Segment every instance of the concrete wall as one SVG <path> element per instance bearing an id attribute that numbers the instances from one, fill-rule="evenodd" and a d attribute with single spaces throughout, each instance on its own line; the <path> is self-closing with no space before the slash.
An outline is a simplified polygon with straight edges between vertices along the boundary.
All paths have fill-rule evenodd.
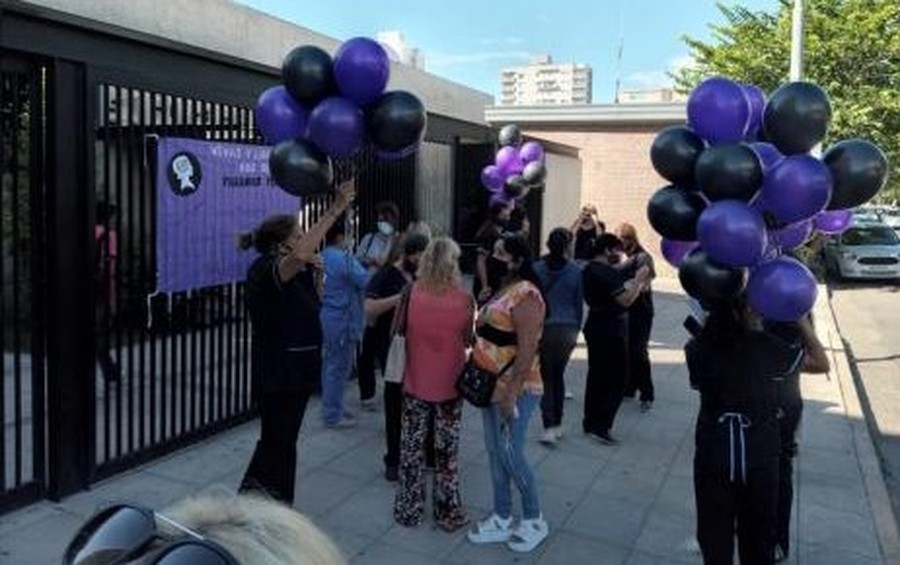
<path id="1" fill-rule="evenodd" d="M 655 254 L 660 272 L 664 275 L 674 275 L 674 271 L 666 265 L 659 254 L 659 237 L 651 228 L 646 216 L 646 205 L 651 195 L 667 182 L 654 171 L 649 159 L 649 151 L 656 132 L 664 126 L 640 125 L 596 130 L 566 131 L 562 128 L 552 129 L 541 129 L 524 127 L 524 133 L 579 148 L 581 161 L 581 187 L 579 199 L 545 198 L 545 206 L 551 205 L 560 219 L 565 218 L 568 226 L 583 203 L 594 203 L 598 208 L 600 216 L 610 230 L 614 230 L 622 221 L 632 223 L 637 229 L 639 237 L 647 250 Z"/>
<path id="2" fill-rule="evenodd" d="M 417 153 L 418 165 L 418 177 L 416 181 L 416 203 L 419 219 L 429 224 L 434 235 L 452 235 L 452 225 L 454 201 L 452 146 L 443 144 L 426 142 L 421 144 Z"/>
<path id="3" fill-rule="evenodd" d="M 280 68 L 283 56 L 295 46 L 313 43 L 333 53 L 341 41 L 226 0 L 29 0 L 23 3 L 60 11 L 103 23 L 143 33 L 272 67 Z M 487 94 L 441 78 L 411 67 L 394 63 L 389 88 L 409 90 L 421 98 L 430 112 L 480 124 L 484 124 L 484 107 L 492 102 L 492 97 Z"/>

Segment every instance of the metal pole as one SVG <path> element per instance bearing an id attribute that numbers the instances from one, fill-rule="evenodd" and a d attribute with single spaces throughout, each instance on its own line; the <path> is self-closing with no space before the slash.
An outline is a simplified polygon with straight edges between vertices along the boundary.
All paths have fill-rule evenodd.
<path id="1" fill-rule="evenodd" d="M 791 81 L 798 81 L 802 80 L 803 74 L 803 40 L 804 32 L 803 9 L 803 4 L 802 0 L 793 0 L 791 42 L 791 52 L 789 77 Z"/>

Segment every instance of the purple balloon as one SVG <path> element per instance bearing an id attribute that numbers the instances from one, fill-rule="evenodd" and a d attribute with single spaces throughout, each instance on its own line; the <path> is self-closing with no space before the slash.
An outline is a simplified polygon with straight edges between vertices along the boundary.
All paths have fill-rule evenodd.
<path id="1" fill-rule="evenodd" d="M 526 165 L 532 162 L 539 161 L 543 161 L 545 156 L 543 148 L 541 144 L 535 141 L 530 141 L 523 144 L 519 150 L 519 156 L 523 163 Z"/>
<path id="2" fill-rule="evenodd" d="M 772 213 L 781 223 L 790 224 L 810 218 L 825 209 L 831 197 L 833 183 L 829 168 L 818 159 L 809 155 L 792 155 L 782 160 L 766 174 L 761 192 L 767 211 Z"/>
<path id="3" fill-rule="evenodd" d="M 375 153 L 376 157 L 383 160 L 397 160 L 405 158 L 415 154 L 419 147 L 419 143 L 412 143 L 414 144 L 401 149 L 393 151 L 375 148 Z"/>
<path id="4" fill-rule="evenodd" d="M 491 190 L 499 190 L 503 188 L 505 176 L 498 166 L 494 165 L 489 165 L 484 167 L 481 174 L 482 185 Z"/>
<path id="5" fill-rule="evenodd" d="M 663 238 L 661 241 L 660 248 L 663 256 L 669 264 L 676 268 L 678 268 L 683 260 L 690 252 L 699 247 L 699 243 L 694 241 L 687 242 L 667 239 Z"/>
<path id="6" fill-rule="evenodd" d="M 751 136 L 755 136 L 761 128 L 766 99 L 765 93 L 757 86 L 750 84 L 740 83 L 741 88 L 749 103 L 750 112 L 747 130 L 747 135 Z"/>
<path id="7" fill-rule="evenodd" d="M 489 207 L 493 207 L 497 204 L 501 204 L 507 206 L 511 204 L 512 200 L 505 195 L 502 191 L 493 193 L 489 200 Z"/>
<path id="8" fill-rule="evenodd" d="M 769 238 L 770 242 L 782 250 L 791 250 L 801 246 L 808 240 L 812 233 L 813 229 L 813 222 L 809 219 L 783 227 L 770 233 Z"/>
<path id="9" fill-rule="evenodd" d="M 767 142 L 755 142 L 749 144 L 751 148 L 758 156 L 763 167 L 763 172 L 766 173 L 786 157 L 772 144 Z"/>
<path id="10" fill-rule="evenodd" d="M 496 165 L 505 176 L 508 176 L 521 173 L 524 168 L 522 161 L 519 156 L 517 148 L 510 146 L 505 146 L 500 149 L 496 156 Z"/>
<path id="11" fill-rule="evenodd" d="M 697 230 L 699 243 L 713 261 L 729 267 L 746 267 L 753 266 L 761 260 L 767 244 L 767 234 L 764 221 L 760 213 L 754 210 L 744 202 L 735 200 L 724 200 L 711 203 L 698 218 Z"/>
<path id="12" fill-rule="evenodd" d="M 301 137 L 307 128 L 308 112 L 287 91 L 283 84 L 265 90 L 258 98 L 255 112 L 257 124 L 261 133 L 269 144 L 276 145 L 280 142 Z"/>
<path id="13" fill-rule="evenodd" d="M 364 106 L 378 99 L 384 91 L 388 83 L 390 72 L 390 60 L 384 48 L 374 40 L 363 37 L 357 37 L 344 42 L 335 54 L 333 67 L 335 80 L 342 95 L 360 106 Z"/>
<path id="14" fill-rule="evenodd" d="M 714 77 L 704 81 L 693 90 L 688 100 L 687 107 L 688 123 L 697 134 L 711 143 L 735 143 L 743 139 L 747 131 L 750 115 L 750 103 L 740 85 L 726 78 Z"/>
<path id="15" fill-rule="evenodd" d="M 803 263 L 791 257 L 781 256 L 760 266 L 752 272 L 748 283 L 747 294 L 749 304 L 766 319 L 783 322 L 797 321 L 810 312 L 816 301 L 818 288 L 815 277 Z"/>
<path id="16" fill-rule="evenodd" d="M 847 229 L 852 223 L 852 210 L 835 210 L 833 211 L 822 211 L 815 217 L 814 222 L 815 229 L 822 233 L 832 235 L 841 233 Z"/>
<path id="17" fill-rule="evenodd" d="M 345 98 L 331 97 L 320 102 L 312 111 L 309 118 L 307 137 L 329 156 L 340 158 L 350 157 L 359 151 L 364 141 L 365 129 L 363 115 L 358 106 Z"/>

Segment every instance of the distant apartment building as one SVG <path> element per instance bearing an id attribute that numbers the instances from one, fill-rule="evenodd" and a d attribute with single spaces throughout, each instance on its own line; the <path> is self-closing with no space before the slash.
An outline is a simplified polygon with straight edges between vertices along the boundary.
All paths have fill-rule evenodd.
<path id="1" fill-rule="evenodd" d="M 576 63 L 553 63 L 552 57 L 546 53 L 533 57 L 528 66 L 503 69 L 501 76 L 501 105 L 561 105 L 590 104 L 592 100 L 592 70 L 589 65 Z"/>
<path id="2" fill-rule="evenodd" d="M 686 96 L 677 92 L 671 88 L 657 88 L 655 89 L 631 89 L 621 90 L 618 94 L 618 102 L 623 104 L 648 103 L 660 103 L 681 102 L 686 100 Z"/>
<path id="3" fill-rule="evenodd" d="M 384 31 L 376 33 L 376 39 L 382 46 L 386 47 L 390 58 L 395 61 L 421 70 L 425 70 L 425 58 L 423 53 L 417 48 L 410 46 L 407 42 L 403 33 L 399 31 Z"/>

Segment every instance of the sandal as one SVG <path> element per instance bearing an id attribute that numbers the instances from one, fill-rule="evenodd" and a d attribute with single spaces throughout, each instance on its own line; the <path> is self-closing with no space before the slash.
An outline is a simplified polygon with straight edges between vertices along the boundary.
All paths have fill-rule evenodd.
<path id="1" fill-rule="evenodd" d="M 507 543 L 507 547 L 511 550 L 516 552 L 527 553 L 533 550 L 545 540 L 549 533 L 549 527 L 546 521 L 540 515 L 538 518 L 521 520 L 518 526 L 516 527 Z"/>

